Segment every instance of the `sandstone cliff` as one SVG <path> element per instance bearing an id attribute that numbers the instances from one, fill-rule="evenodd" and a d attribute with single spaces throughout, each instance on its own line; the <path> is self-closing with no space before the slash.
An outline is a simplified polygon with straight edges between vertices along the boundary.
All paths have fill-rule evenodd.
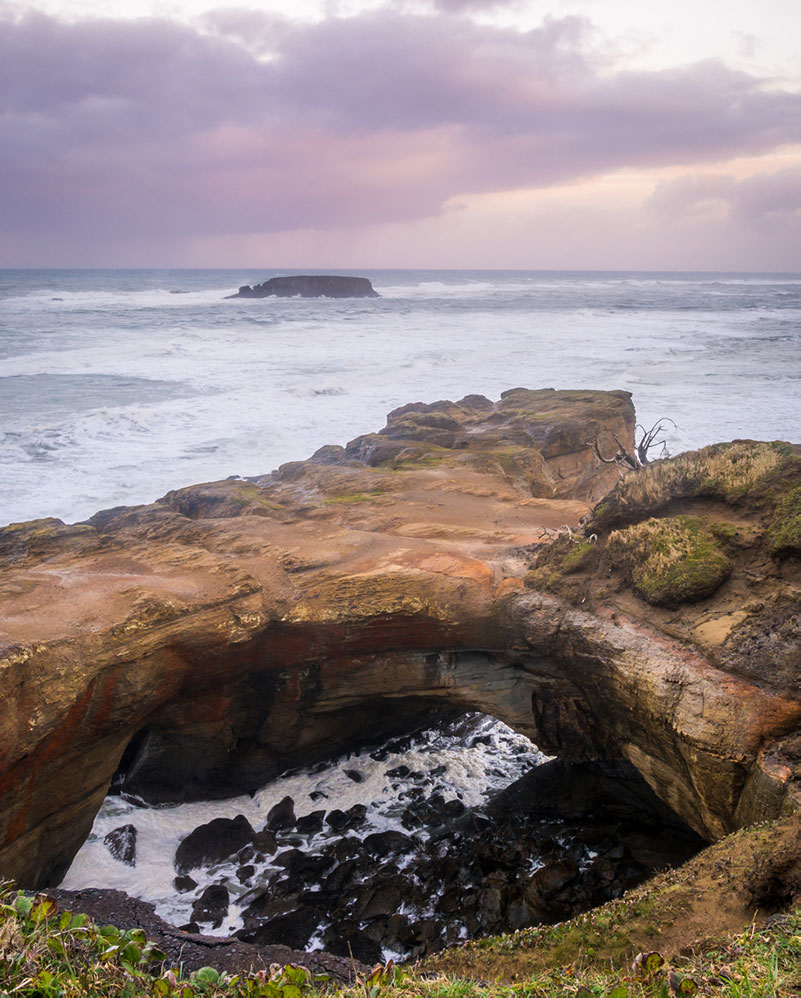
<path id="1" fill-rule="evenodd" d="M 704 489 L 710 463 L 696 470 L 701 485 L 682 491 L 674 481 L 656 499 L 625 483 L 596 506 L 617 481 L 617 470 L 596 460 L 590 441 L 609 433 L 630 444 L 635 418 L 628 393 L 531 391 L 515 388 L 495 404 L 480 396 L 395 410 L 383 429 L 251 481 L 231 480 L 181 489 L 148 506 L 106 510 L 80 526 L 38 520 L 0 530 L 0 693 L 6 708 L 0 721 L 0 874 L 33 886 L 57 881 L 83 840 L 114 774 L 126 791 L 155 802 L 234 793 L 254 788 L 287 765 L 309 761 L 370 736 L 409 726 L 444 705 L 492 712 L 549 751 L 574 760 L 623 758 L 633 763 L 663 799 L 707 838 L 798 804 L 798 739 L 801 705 L 797 676 L 798 559 L 792 540 L 794 500 L 801 480 L 798 454 L 787 446 L 746 445 L 738 460 L 753 470 L 742 489 L 730 460 L 717 489 Z M 722 552 L 713 582 L 690 603 L 657 597 L 642 582 L 642 523 L 652 517 L 700 519 Z M 577 541 L 578 522 L 595 506 L 588 541 Z"/>

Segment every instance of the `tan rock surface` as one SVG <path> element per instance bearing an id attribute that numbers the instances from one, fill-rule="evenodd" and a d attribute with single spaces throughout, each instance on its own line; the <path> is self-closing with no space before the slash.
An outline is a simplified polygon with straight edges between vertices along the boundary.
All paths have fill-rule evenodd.
<path id="1" fill-rule="evenodd" d="M 104 511 L 81 526 L 41 520 L 0 530 L 0 796 L 0 873 L 32 886 L 57 881 L 88 832 L 97 808 L 124 756 L 125 789 L 156 801 L 232 794 L 254 788 L 287 766 L 319 758 L 358 740 L 406 728 L 443 704 L 491 712 L 553 752 L 572 758 L 627 758 L 639 767 L 656 791 L 696 828 L 713 838 L 751 815 L 787 807 L 796 771 L 779 765 L 767 747 L 797 730 L 801 716 L 797 683 L 778 687 L 741 673 L 707 651 L 717 632 L 702 621 L 742 610 L 730 596 L 708 600 L 703 615 L 676 630 L 666 612 L 646 607 L 625 593 L 604 593 L 590 571 L 577 579 L 601 594 L 588 600 L 574 587 L 522 591 L 535 551 L 566 524 L 572 528 L 617 480 L 616 468 L 597 462 L 589 442 L 608 433 L 630 442 L 635 418 L 628 394 L 515 390 L 494 404 L 475 395 L 456 403 L 407 406 L 390 415 L 385 429 L 252 481 L 224 481 L 177 490 L 150 506 Z M 784 656 L 788 642 L 765 654 Z"/>

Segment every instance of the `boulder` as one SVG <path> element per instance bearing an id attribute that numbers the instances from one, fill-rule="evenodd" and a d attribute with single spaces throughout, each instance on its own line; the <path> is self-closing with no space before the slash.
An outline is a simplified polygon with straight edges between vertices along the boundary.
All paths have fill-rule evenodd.
<path id="1" fill-rule="evenodd" d="M 291 828 L 295 825 L 295 820 L 294 802 L 292 796 L 286 796 L 272 807 L 268 813 L 264 830 L 274 832 Z"/>
<path id="2" fill-rule="evenodd" d="M 229 904 L 229 893 L 226 887 L 219 885 L 210 885 L 202 893 L 192 906 L 192 918 L 195 923 L 210 923 L 212 928 L 218 928 L 227 915 Z"/>
<path id="3" fill-rule="evenodd" d="M 218 862 L 234 854 L 253 839 L 255 833 L 247 819 L 241 814 L 232 819 L 218 818 L 196 828 L 180 842 L 175 855 L 174 865 L 179 874 L 185 874 L 196 868 Z"/>
<path id="4" fill-rule="evenodd" d="M 302 816 L 296 820 L 295 825 L 297 831 L 302 834 L 312 836 L 316 833 L 321 831 L 323 827 L 323 819 L 326 813 L 322 810 L 318 810 L 306 815 Z"/>
<path id="5" fill-rule="evenodd" d="M 115 829 L 106 834 L 103 840 L 112 856 L 117 860 L 129 866 L 136 866 L 136 850 L 137 828 L 132 824 L 126 824 Z"/>
<path id="6" fill-rule="evenodd" d="M 305 949 L 320 924 L 322 913 L 313 908 L 302 907 L 270 919 L 255 929 L 240 931 L 237 935 L 243 940 L 261 945 L 270 944 L 281 944 L 299 950 Z"/>

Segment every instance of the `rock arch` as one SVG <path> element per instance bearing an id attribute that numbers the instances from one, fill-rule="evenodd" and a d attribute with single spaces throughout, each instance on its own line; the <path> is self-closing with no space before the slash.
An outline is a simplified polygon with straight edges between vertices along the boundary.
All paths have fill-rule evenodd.
<path id="1" fill-rule="evenodd" d="M 674 635 L 657 614 L 632 614 L 605 602 L 525 589 L 523 579 L 542 538 L 578 521 L 618 477 L 596 461 L 590 443 L 605 427 L 625 441 L 633 434 L 634 413 L 626 393 L 516 391 L 493 403 L 473 395 L 459 403 L 408 406 L 391 415 L 385 430 L 252 481 L 231 480 L 180 490 L 149 506 L 108 510 L 79 526 L 40 520 L 0 530 L 2 633 L 0 637 L 0 796 L 0 874 L 32 887 L 57 882 L 82 842 L 129 744 L 125 780 L 154 800 L 239 791 L 256 785 L 283 767 L 320 757 L 379 730 L 411 725 L 439 705 L 492 712 L 547 751 L 573 760 L 626 759 L 666 802 L 707 839 L 794 804 L 793 773 L 780 748 L 801 722 L 797 687 L 788 692 L 726 670 L 696 642 Z"/>

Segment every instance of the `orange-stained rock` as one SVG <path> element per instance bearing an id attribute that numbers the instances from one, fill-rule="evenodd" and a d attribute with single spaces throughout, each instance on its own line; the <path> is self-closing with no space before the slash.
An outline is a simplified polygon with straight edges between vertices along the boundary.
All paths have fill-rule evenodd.
<path id="1" fill-rule="evenodd" d="M 31 886 L 57 882 L 84 838 L 117 770 L 126 790 L 154 801 L 221 796 L 253 789 L 287 766 L 311 761 L 370 737 L 402 730 L 445 707 L 485 710 L 532 737 L 544 749 L 573 759 L 624 758 L 634 763 L 661 796 L 700 832 L 712 838 L 747 820 L 793 806 L 796 778 L 790 739 L 801 719 L 797 684 L 778 684 L 727 667 L 703 622 L 739 612 L 731 593 L 741 580 L 736 569 L 723 591 L 676 625 L 668 612 L 639 603 L 629 590 L 610 588 L 597 563 L 536 589 L 522 589 L 533 560 L 559 535 L 564 538 L 619 479 L 614 466 L 599 464 L 591 445 L 597 437 L 632 442 L 635 418 L 628 393 L 530 391 L 515 388 L 496 403 L 473 395 L 458 403 L 412 404 L 390 414 L 386 428 L 250 481 L 232 480 L 182 488 L 151 505 L 103 511 L 81 526 L 40 520 L 0 530 L 0 874 Z M 753 603 L 725 634 L 754 633 L 760 612 Z M 773 595 L 795 592 L 794 570 L 782 562 Z"/>

